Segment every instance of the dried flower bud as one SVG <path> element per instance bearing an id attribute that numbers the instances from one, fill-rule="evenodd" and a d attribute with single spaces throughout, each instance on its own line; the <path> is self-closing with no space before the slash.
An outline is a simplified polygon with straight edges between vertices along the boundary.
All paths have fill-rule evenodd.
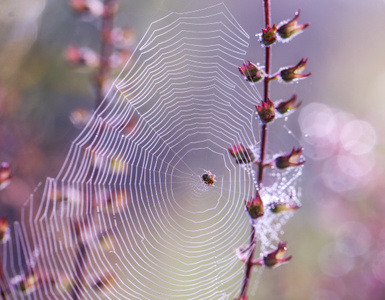
<path id="1" fill-rule="evenodd" d="M 89 7 L 86 0 L 71 0 L 70 5 L 74 11 L 79 12 L 89 12 Z"/>
<path id="2" fill-rule="evenodd" d="M 246 209 L 252 219 L 256 219 L 263 216 L 264 214 L 264 209 L 263 202 L 258 192 L 256 198 L 251 198 L 250 200 L 246 201 L 245 200 L 246 205 Z"/>
<path id="3" fill-rule="evenodd" d="M 306 66 L 308 59 L 301 59 L 301 60 L 298 64 L 294 66 L 281 68 L 280 72 L 280 76 L 283 81 L 288 82 L 294 81 L 305 78 L 311 75 L 311 73 L 305 74 L 301 74 L 301 73 Z"/>
<path id="4" fill-rule="evenodd" d="M 134 30 L 130 28 L 115 28 L 112 30 L 111 37 L 115 47 L 120 50 L 134 49 L 136 38 L 136 34 Z"/>
<path id="5" fill-rule="evenodd" d="M 248 246 L 242 246 L 236 249 L 235 250 L 236 255 L 239 260 L 246 262 L 250 254 L 250 247 Z"/>
<path id="6" fill-rule="evenodd" d="M 302 161 L 299 160 L 301 155 L 302 155 L 303 149 L 302 147 L 300 148 L 295 149 L 295 146 L 291 152 L 278 157 L 275 160 L 275 166 L 279 169 L 284 169 L 290 167 L 298 166 L 304 164 L 305 162 L 304 160 Z"/>
<path id="7" fill-rule="evenodd" d="M 85 47 L 80 48 L 73 46 L 71 46 L 66 49 L 65 56 L 67 61 L 71 64 L 77 66 L 82 66 L 97 67 L 99 64 L 99 57 L 94 51 L 90 49 Z"/>
<path id="8" fill-rule="evenodd" d="M 75 127 L 80 129 L 81 128 L 85 127 L 91 118 L 92 114 L 92 111 L 89 110 L 84 108 L 77 108 L 71 112 L 69 118 L 72 123 Z"/>
<path id="9" fill-rule="evenodd" d="M 285 242 L 280 242 L 276 250 L 271 252 L 265 256 L 263 258 L 263 262 L 264 266 L 269 267 L 273 267 L 287 262 L 292 258 L 291 256 L 287 257 L 284 257 L 287 251 L 287 243 Z"/>
<path id="10" fill-rule="evenodd" d="M 99 289 L 101 288 L 108 289 L 112 287 L 115 281 L 116 277 L 116 275 L 109 272 L 107 273 L 100 274 L 94 277 L 92 281 L 94 283 L 92 287 L 95 289 Z"/>
<path id="11" fill-rule="evenodd" d="M 292 38 L 297 35 L 301 33 L 306 28 L 310 25 L 308 24 L 298 24 L 297 22 L 300 14 L 300 10 L 298 10 L 295 15 L 295 17 L 291 20 L 281 22 L 278 26 L 277 32 L 281 39 L 285 40 L 288 39 Z"/>
<path id="12" fill-rule="evenodd" d="M 296 109 L 300 106 L 302 102 L 301 101 L 296 103 L 295 103 L 297 99 L 297 95 L 295 93 L 289 100 L 285 101 L 281 101 L 275 106 L 276 112 L 277 110 L 280 114 L 284 114 L 287 113 Z"/>
<path id="13" fill-rule="evenodd" d="M 253 82 L 257 82 L 263 79 L 266 75 L 266 73 L 260 68 L 256 65 L 248 61 L 248 63 L 246 64 L 242 63 L 244 64 L 240 67 L 238 67 L 239 70 L 241 74 L 245 76 L 247 81 Z"/>
<path id="14" fill-rule="evenodd" d="M 91 14 L 99 17 L 103 15 L 104 11 L 105 10 L 104 5 L 101 1 L 97 0 L 71 0 L 70 4 L 73 10 L 78 13 L 83 14 Z"/>
<path id="15" fill-rule="evenodd" d="M 27 276 L 18 275 L 11 279 L 11 283 L 15 288 L 19 290 L 26 295 L 30 294 L 31 292 L 35 291 L 39 283 L 38 277 L 34 274 L 31 274 Z"/>
<path id="16" fill-rule="evenodd" d="M 300 208 L 300 206 L 298 205 L 291 205 L 287 203 L 275 202 L 270 204 L 270 209 L 273 213 L 277 213 L 289 211 L 295 210 Z"/>
<path id="17" fill-rule="evenodd" d="M 266 124 L 274 120 L 275 116 L 275 111 L 273 102 L 269 99 L 265 102 L 263 101 L 261 105 L 256 105 L 257 112 L 262 123 Z"/>
<path id="18" fill-rule="evenodd" d="M 10 182 L 12 175 L 12 169 L 10 164 L 6 162 L 2 162 L 0 165 L 0 190 L 1 190 L 7 187 L 10 183 Z"/>
<path id="19" fill-rule="evenodd" d="M 4 218 L 0 218 L 0 244 L 4 243 L 9 239 L 9 235 L 10 233 L 8 221 L 6 217 L 2 217 Z"/>
<path id="20" fill-rule="evenodd" d="M 266 29 L 262 29 L 262 33 L 260 36 L 260 41 L 263 45 L 268 46 L 276 42 L 277 40 L 277 28 L 275 24 L 271 27 L 268 24 Z"/>
<path id="21" fill-rule="evenodd" d="M 241 144 L 237 146 L 233 146 L 233 148 L 228 148 L 229 151 L 232 156 L 236 159 L 236 163 L 239 164 L 245 164 L 253 162 L 255 159 L 255 157 L 251 149 L 245 147 Z"/>

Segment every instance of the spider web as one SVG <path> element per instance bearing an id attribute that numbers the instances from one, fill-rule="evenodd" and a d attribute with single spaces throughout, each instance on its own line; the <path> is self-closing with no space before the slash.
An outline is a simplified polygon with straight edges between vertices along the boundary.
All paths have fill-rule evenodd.
<path id="1" fill-rule="evenodd" d="M 260 94 L 254 85 L 247 84 L 237 71 L 237 66 L 244 62 L 249 44 L 249 37 L 224 5 L 220 4 L 205 9 L 184 13 L 172 13 L 151 24 L 133 55 L 88 125 L 73 143 L 63 166 L 57 178 L 48 178 L 43 188 L 35 193 L 25 205 L 22 222 L 14 225 L 14 243 L 8 243 L 2 258 L 11 265 L 5 277 L 10 279 L 17 274 L 38 273 L 40 287 L 25 296 L 32 299 L 232 299 L 238 294 L 245 266 L 235 255 L 235 249 L 248 243 L 250 224 L 243 202 L 255 193 L 255 178 L 251 166 L 237 166 L 226 148 L 241 143 L 256 150 L 258 143 L 258 125 L 255 119 L 255 104 L 259 102 Z M 262 196 L 266 204 L 283 199 L 298 201 L 298 192 L 294 185 L 301 172 L 300 168 L 293 171 L 270 173 L 271 184 L 265 188 Z M 267 211 L 263 223 L 258 223 L 259 254 L 276 247 L 283 225 L 291 215 L 272 214 Z M 208 170 L 215 176 L 214 186 L 205 185 L 200 176 Z M 16 288 L 11 293 L 15 298 L 21 295 Z"/>

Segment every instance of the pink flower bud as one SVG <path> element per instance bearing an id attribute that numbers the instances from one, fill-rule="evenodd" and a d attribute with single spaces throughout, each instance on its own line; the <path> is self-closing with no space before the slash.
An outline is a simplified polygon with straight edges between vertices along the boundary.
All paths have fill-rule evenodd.
<path id="1" fill-rule="evenodd" d="M 297 22 L 300 14 L 300 10 L 298 10 L 295 15 L 295 17 L 291 20 L 281 22 L 278 26 L 277 32 L 281 39 L 283 39 L 283 40 L 292 38 L 297 35 L 301 33 L 306 28 L 310 25 L 308 24 L 298 24 Z"/>
<path id="2" fill-rule="evenodd" d="M 265 256 L 263 258 L 263 262 L 264 266 L 269 267 L 273 267 L 287 262 L 292 258 L 291 256 L 287 257 L 283 257 L 286 255 L 287 249 L 287 243 L 285 242 L 280 242 L 276 250 L 269 253 Z"/>
<path id="3" fill-rule="evenodd" d="M 267 102 L 262 101 L 261 105 L 256 105 L 257 112 L 262 123 L 265 124 L 266 124 L 274 120 L 275 116 L 275 111 L 273 102 L 269 99 L 268 98 Z"/>
<path id="4" fill-rule="evenodd" d="M 78 13 L 83 14 L 91 14 L 95 16 L 102 16 L 105 10 L 104 5 L 101 1 L 97 0 L 71 0 L 70 4 L 73 10 Z"/>
<path id="5" fill-rule="evenodd" d="M 290 167 L 298 166 L 304 164 L 305 162 L 304 160 L 300 162 L 300 158 L 302 154 L 303 150 L 303 147 L 295 149 L 294 147 L 291 152 L 278 157 L 275 160 L 275 166 L 279 169 L 284 169 Z"/>
<path id="6" fill-rule="evenodd" d="M 255 159 L 255 157 L 251 149 L 245 147 L 241 144 L 237 146 L 233 146 L 233 148 L 228 148 L 229 151 L 232 156 L 236 159 L 236 163 L 239 164 L 245 164 L 253 162 Z"/>
<path id="7" fill-rule="evenodd" d="M 246 201 L 245 200 L 246 205 L 246 209 L 252 219 L 256 219 L 263 216 L 264 214 L 264 209 L 263 202 L 259 194 L 258 192 L 256 198 L 251 198 L 250 200 Z"/>
<path id="8" fill-rule="evenodd" d="M 0 165 L 0 190 L 1 190 L 7 187 L 10 183 L 10 182 L 12 175 L 12 169 L 10 164 L 6 162 L 2 162 Z"/>
<path id="9" fill-rule="evenodd" d="M 298 205 L 291 205 L 287 203 L 286 203 L 275 202 L 270 204 L 270 209 L 273 213 L 277 213 L 289 211 L 295 210 L 300 208 L 300 206 Z"/>
<path id="10" fill-rule="evenodd" d="M 308 59 L 301 59 L 301 60 L 298 64 L 294 66 L 281 68 L 280 72 L 280 76 L 283 81 L 288 82 L 294 81 L 305 78 L 311 75 L 311 73 L 305 74 L 301 74 L 301 73 L 306 66 Z"/>
<path id="11" fill-rule="evenodd" d="M 253 82 L 257 82 L 263 79 L 266 75 L 264 71 L 256 65 L 248 61 L 248 63 L 246 64 L 242 63 L 244 64 L 240 67 L 238 67 L 239 70 L 241 74 L 245 76 L 247 81 Z"/>
<path id="12" fill-rule="evenodd" d="M 36 274 L 31 274 L 26 276 L 18 275 L 11 279 L 11 283 L 14 288 L 21 291 L 23 294 L 27 295 L 35 291 L 39 284 L 39 280 Z"/>
<path id="13" fill-rule="evenodd" d="M 73 46 L 71 46 L 66 49 L 65 56 L 68 62 L 73 65 L 78 66 L 84 66 L 97 67 L 99 64 L 99 56 L 92 50 L 86 47 L 80 48 Z"/>
<path id="14" fill-rule="evenodd" d="M 277 28 L 275 24 L 271 27 L 269 26 L 268 25 L 266 29 L 262 29 L 262 33 L 260 36 L 260 42 L 266 46 L 268 46 L 276 42 L 277 41 L 277 37 L 276 32 L 277 34 Z"/>
<path id="15" fill-rule="evenodd" d="M 6 217 L 2 217 L 4 218 L 0 218 L 0 244 L 5 243 L 9 238 L 9 231 L 10 233 L 8 221 Z"/>
<path id="16" fill-rule="evenodd" d="M 297 95 L 295 93 L 289 100 L 285 101 L 280 101 L 275 107 L 275 108 L 280 114 L 284 114 L 294 110 L 298 108 L 301 105 L 302 101 L 295 103 L 297 99 Z"/>

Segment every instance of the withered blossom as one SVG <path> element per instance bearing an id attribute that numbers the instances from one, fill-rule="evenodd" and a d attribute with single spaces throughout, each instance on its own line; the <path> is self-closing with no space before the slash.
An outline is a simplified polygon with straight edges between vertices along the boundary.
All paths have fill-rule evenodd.
<path id="1" fill-rule="evenodd" d="M 292 257 L 292 256 L 285 257 L 285 256 L 287 252 L 287 243 L 285 242 L 279 242 L 277 249 L 269 253 L 262 258 L 261 263 L 263 263 L 263 266 L 270 267 L 274 267 L 280 265 L 289 261 Z"/>
<path id="2" fill-rule="evenodd" d="M 266 77 L 266 73 L 263 70 L 263 69 L 254 64 L 249 61 L 248 60 L 247 64 L 243 63 L 244 64 L 240 67 L 238 67 L 239 72 L 246 77 L 246 80 L 250 82 L 257 82 L 261 80 Z"/>
<path id="3" fill-rule="evenodd" d="M 263 124 L 266 124 L 274 120 L 275 118 L 275 110 L 273 102 L 269 99 L 268 98 L 267 102 L 262 101 L 261 105 L 256 105 L 257 112 L 260 119 Z"/>
<path id="4" fill-rule="evenodd" d="M 85 14 L 91 14 L 99 17 L 103 15 L 104 11 L 105 10 L 104 5 L 101 1 L 97 0 L 71 0 L 70 5 L 72 8 L 76 13 Z"/>
<path id="5" fill-rule="evenodd" d="M 264 214 L 264 207 L 263 202 L 258 192 L 255 198 L 251 198 L 250 200 L 245 201 L 246 206 L 246 210 L 248 211 L 250 217 L 255 220 L 256 219 L 263 216 Z"/>
<path id="6" fill-rule="evenodd" d="M 283 212 L 295 210 L 300 208 L 302 206 L 298 205 L 281 202 L 274 202 L 269 205 L 270 210 L 274 213 L 278 213 Z"/>
<path id="7" fill-rule="evenodd" d="M 92 49 L 85 47 L 80 48 L 75 46 L 70 46 L 66 48 L 65 54 L 66 60 L 71 64 L 75 66 L 80 66 L 97 67 L 99 64 L 100 59 L 99 57 Z"/>
<path id="8" fill-rule="evenodd" d="M 298 10 L 295 15 L 295 16 L 292 20 L 286 21 L 281 22 L 278 26 L 277 32 L 281 39 L 285 40 L 288 39 L 292 38 L 296 35 L 300 34 L 305 29 L 310 25 L 308 24 L 298 24 L 298 20 L 300 15 L 300 10 Z"/>
<path id="9" fill-rule="evenodd" d="M 27 295 L 34 291 L 35 291 L 39 284 L 39 279 L 37 275 L 35 274 L 30 274 L 26 276 L 20 275 L 14 276 L 11 280 L 11 285 L 16 289 L 20 291 L 24 294 Z"/>
<path id="10" fill-rule="evenodd" d="M 9 239 L 9 235 L 10 233 L 8 221 L 6 217 L 2 217 L 4 218 L 0 218 L 0 244 L 4 243 Z"/>
<path id="11" fill-rule="evenodd" d="M 311 73 L 305 74 L 301 73 L 307 65 L 308 59 L 301 59 L 301 61 L 296 65 L 289 67 L 285 67 L 280 70 L 280 77 L 283 81 L 288 82 L 297 81 L 297 80 L 305 78 L 311 75 Z"/>
<path id="12" fill-rule="evenodd" d="M 6 162 L 2 162 L 0 165 L 0 190 L 1 190 L 7 187 L 10 183 L 12 175 L 12 168 L 10 164 Z"/>
<path id="13" fill-rule="evenodd" d="M 292 151 L 289 153 L 279 156 L 274 160 L 275 164 L 275 166 L 279 169 L 286 169 L 284 168 L 299 166 L 305 163 L 305 160 L 300 160 L 301 154 L 302 156 L 303 148 L 301 147 L 296 149 L 295 146 Z"/>
<path id="14" fill-rule="evenodd" d="M 296 103 L 297 97 L 297 95 L 295 94 L 288 100 L 284 101 L 280 101 L 276 104 L 275 109 L 281 114 L 285 114 L 294 110 L 298 108 L 302 103 L 301 101 L 300 101 Z"/>
<path id="15" fill-rule="evenodd" d="M 275 24 L 271 27 L 268 25 L 266 29 L 262 29 L 262 33 L 260 36 L 260 41 L 263 45 L 267 46 L 271 45 L 277 41 L 277 28 Z"/>

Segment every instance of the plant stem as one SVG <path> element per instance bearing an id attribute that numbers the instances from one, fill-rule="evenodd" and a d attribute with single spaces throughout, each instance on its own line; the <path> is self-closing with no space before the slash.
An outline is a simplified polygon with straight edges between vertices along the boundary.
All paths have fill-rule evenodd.
<path id="1" fill-rule="evenodd" d="M 252 220 L 250 236 L 249 249 L 250 253 L 246 262 L 245 261 L 246 266 L 241 290 L 239 300 L 243 300 L 247 298 L 247 293 L 251 277 L 251 273 L 253 265 L 253 261 L 256 247 L 256 233 L 255 224 Z M 258 167 L 258 175 L 257 180 L 258 189 L 256 193 L 262 188 L 264 165 L 267 143 L 267 133 L 268 131 L 267 124 L 263 124 L 261 130 L 260 157 Z M 271 62 L 271 47 L 267 46 L 265 49 L 265 71 L 267 75 L 264 79 L 264 96 L 263 101 L 268 103 L 269 95 L 270 72 Z M 264 0 L 265 29 L 270 25 L 270 0 Z"/>
<path id="2" fill-rule="evenodd" d="M 0 256 L 0 298 L 1 300 L 5 300 L 6 298 L 5 291 L 6 291 L 5 287 L 5 283 L 3 273 L 3 269 L 2 260 Z"/>
<path id="3" fill-rule="evenodd" d="M 258 188 L 261 188 L 263 179 L 264 163 L 267 141 L 267 124 L 263 124 L 261 131 L 260 157 L 260 162 L 258 170 Z M 271 46 L 267 46 L 269 47 L 265 47 L 265 71 L 267 75 L 264 79 L 264 96 L 263 101 L 267 104 L 269 97 L 269 87 L 270 79 L 271 57 Z M 270 0 L 264 0 L 265 25 L 265 29 L 271 24 L 270 17 Z"/>
<path id="4" fill-rule="evenodd" d="M 86 244 L 82 240 L 82 225 L 84 228 L 85 224 L 81 225 L 79 221 L 75 225 L 75 233 L 77 248 L 75 259 L 74 273 L 73 276 L 71 289 L 70 293 L 73 300 L 80 300 L 80 287 L 82 283 L 83 279 L 83 271 L 87 257 L 87 248 Z"/>
<path id="5" fill-rule="evenodd" d="M 104 11 L 103 15 L 101 19 L 101 27 L 100 32 L 101 40 L 100 63 L 99 69 L 97 72 L 95 81 L 96 91 L 96 96 L 95 109 L 100 105 L 104 98 L 104 85 L 109 75 L 111 67 L 111 57 L 113 53 L 114 47 L 112 39 L 112 31 L 114 27 L 114 20 L 115 14 L 116 0 L 104 0 Z"/>

